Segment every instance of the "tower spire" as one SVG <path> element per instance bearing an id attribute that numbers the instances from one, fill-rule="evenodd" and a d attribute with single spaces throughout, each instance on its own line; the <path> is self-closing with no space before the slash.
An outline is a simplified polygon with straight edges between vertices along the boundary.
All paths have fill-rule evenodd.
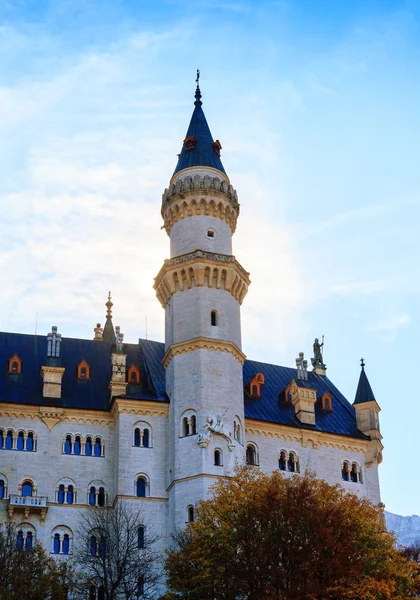
<path id="1" fill-rule="evenodd" d="M 112 310 L 113 304 L 111 300 L 111 293 L 109 290 L 108 299 L 105 305 L 107 307 L 106 318 L 106 322 L 104 327 L 102 339 L 104 342 L 113 343 L 116 341 L 114 327 L 112 321 Z"/>
<path id="2" fill-rule="evenodd" d="M 198 68 L 197 71 L 196 84 L 195 100 L 194 104 L 197 106 L 201 106 L 202 105 L 201 98 L 202 96 L 201 91 L 199 85 L 200 71 Z"/>

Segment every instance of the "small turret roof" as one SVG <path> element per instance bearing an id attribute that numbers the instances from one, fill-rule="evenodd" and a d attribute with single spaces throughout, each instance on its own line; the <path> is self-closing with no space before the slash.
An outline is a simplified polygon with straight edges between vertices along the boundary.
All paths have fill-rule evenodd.
<path id="1" fill-rule="evenodd" d="M 115 343 L 116 339 L 115 336 L 115 332 L 112 320 L 112 308 L 113 304 L 111 300 L 111 292 L 109 292 L 108 299 L 106 303 L 107 308 L 106 321 L 103 332 L 102 341 L 109 343 Z"/>
<path id="2" fill-rule="evenodd" d="M 363 359 L 361 361 L 361 371 L 358 385 L 355 398 L 354 404 L 358 404 L 372 401 L 376 401 L 371 387 L 364 369 L 365 365 Z"/>
<path id="3" fill-rule="evenodd" d="M 219 155 L 218 156 L 217 149 L 202 109 L 201 93 L 197 80 L 197 86 L 195 94 L 194 110 L 192 116 L 174 174 L 189 167 L 212 167 L 226 173 Z M 190 138 L 194 138 L 196 142 L 190 143 L 190 148 L 185 142 Z"/>

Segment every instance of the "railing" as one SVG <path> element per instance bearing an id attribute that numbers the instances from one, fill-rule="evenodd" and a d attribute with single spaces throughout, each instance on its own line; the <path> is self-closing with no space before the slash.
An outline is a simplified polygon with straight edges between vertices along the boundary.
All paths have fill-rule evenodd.
<path id="1" fill-rule="evenodd" d="M 34 507 L 46 507 L 48 498 L 43 496 L 22 496 L 15 494 L 9 494 L 9 504 L 13 506 Z"/>

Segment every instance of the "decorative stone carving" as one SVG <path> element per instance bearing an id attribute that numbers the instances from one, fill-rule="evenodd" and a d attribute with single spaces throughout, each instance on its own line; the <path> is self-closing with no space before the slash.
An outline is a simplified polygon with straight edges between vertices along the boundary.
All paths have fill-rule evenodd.
<path id="1" fill-rule="evenodd" d="M 174 356 L 187 353 L 193 351 L 202 349 L 216 351 L 226 352 L 233 355 L 243 366 L 246 356 L 233 342 L 221 340 L 216 340 L 203 337 L 199 337 L 172 345 L 167 350 L 162 360 L 163 368 L 167 368 Z"/>
<path id="2" fill-rule="evenodd" d="M 226 433 L 224 430 L 224 420 L 228 409 L 221 415 L 216 415 L 208 417 L 207 421 L 203 427 L 203 433 L 200 433 L 198 437 L 198 445 L 201 447 L 207 447 L 211 440 L 212 434 L 216 434 L 222 437 L 227 440 L 229 450 L 232 451 L 235 447 L 235 445 L 230 434 Z"/>
<path id="3" fill-rule="evenodd" d="M 63 408 L 57 407 L 51 407 L 39 406 L 39 414 L 41 419 L 47 426 L 50 431 L 53 427 L 63 419 L 64 412 Z"/>

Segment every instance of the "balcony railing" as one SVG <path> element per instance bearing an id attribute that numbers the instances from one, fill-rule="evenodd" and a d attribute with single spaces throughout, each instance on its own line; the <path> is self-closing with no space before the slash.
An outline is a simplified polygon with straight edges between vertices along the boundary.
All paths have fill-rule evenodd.
<path id="1" fill-rule="evenodd" d="M 8 508 L 9 516 L 12 517 L 14 510 L 18 511 L 23 510 L 25 514 L 25 518 L 28 518 L 30 512 L 40 514 L 41 524 L 43 524 L 45 519 L 46 513 L 48 509 L 47 504 L 48 498 L 44 496 L 22 496 L 15 494 L 9 494 L 9 504 Z"/>

